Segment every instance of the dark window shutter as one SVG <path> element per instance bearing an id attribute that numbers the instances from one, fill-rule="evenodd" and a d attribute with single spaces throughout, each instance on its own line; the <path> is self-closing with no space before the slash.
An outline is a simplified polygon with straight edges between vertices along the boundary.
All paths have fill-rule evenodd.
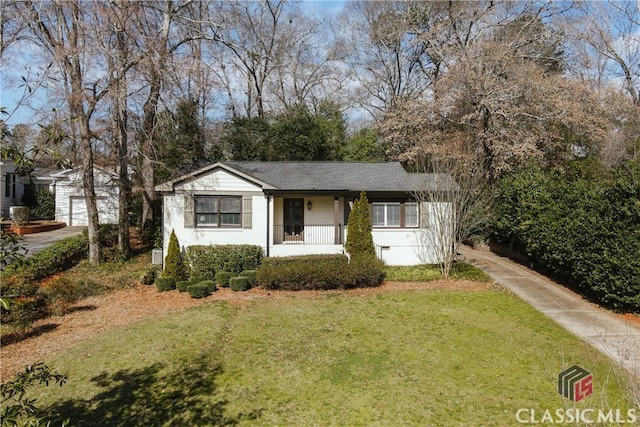
<path id="1" fill-rule="evenodd" d="M 190 194 L 185 194 L 184 205 L 184 228 L 193 228 L 195 225 L 195 204 L 194 197 Z"/>
<path id="2" fill-rule="evenodd" d="M 243 216 L 242 223 L 242 227 L 245 229 L 252 229 L 252 196 L 243 196 L 243 200 L 242 215 Z"/>

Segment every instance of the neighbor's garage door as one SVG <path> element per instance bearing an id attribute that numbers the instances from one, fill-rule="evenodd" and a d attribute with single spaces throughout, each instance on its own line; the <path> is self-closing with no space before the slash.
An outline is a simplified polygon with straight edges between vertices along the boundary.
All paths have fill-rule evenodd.
<path id="1" fill-rule="evenodd" d="M 88 216 L 84 197 L 71 197 L 69 220 L 69 226 L 88 226 Z M 111 209 L 107 198 L 103 197 L 99 197 L 96 199 L 100 224 L 104 224 L 109 222 L 109 209 Z"/>

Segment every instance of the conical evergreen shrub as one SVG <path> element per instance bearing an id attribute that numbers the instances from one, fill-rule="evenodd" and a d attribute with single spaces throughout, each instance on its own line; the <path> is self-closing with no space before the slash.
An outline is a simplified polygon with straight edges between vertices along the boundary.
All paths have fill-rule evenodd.
<path id="1" fill-rule="evenodd" d="M 351 258 L 363 256 L 375 257 L 375 249 L 372 236 L 372 227 L 369 212 L 369 205 L 366 193 L 362 191 L 359 198 L 354 203 L 353 208 L 349 216 L 347 232 L 347 240 L 345 246 L 347 252 Z"/>
<path id="2" fill-rule="evenodd" d="M 169 277 L 174 278 L 176 282 L 180 281 L 187 280 L 187 273 L 185 264 L 181 252 L 178 240 L 174 230 L 173 229 L 170 237 L 164 269 L 163 273 L 163 277 Z"/>

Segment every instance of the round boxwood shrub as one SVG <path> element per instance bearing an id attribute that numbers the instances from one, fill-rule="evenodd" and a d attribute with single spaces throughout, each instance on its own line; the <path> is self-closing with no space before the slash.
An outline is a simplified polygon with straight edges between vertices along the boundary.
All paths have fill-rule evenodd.
<path id="1" fill-rule="evenodd" d="M 234 277 L 229 280 L 229 284 L 230 288 L 234 291 L 245 291 L 250 289 L 251 287 L 248 277 L 238 276 L 239 277 Z"/>
<path id="2" fill-rule="evenodd" d="M 249 284 L 252 288 L 256 285 L 257 281 L 257 274 L 256 270 L 246 270 L 241 273 L 240 274 L 239 276 L 243 277 L 247 277 L 249 280 Z"/>
<path id="3" fill-rule="evenodd" d="M 225 271 L 220 271 L 218 272 L 217 272 L 215 277 L 216 281 L 216 283 L 222 287 L 229 287 L 229 282 L 233 275 L 232 273 Z"/>
<path id="4" fill-rule="evenodd" d="M 187 290 L 189 294 L 192 298 L 203 298 L 209 295 L 208 285 L 206 283 L 202 282 L 200 283 L 188 286 Z"/>
<path id="5" fill-rule="evenodd" d="M 188 287 L 193 283 L 190 281 L 186 281 L 182 280 L 176 282 L 176 289 L 180 292 L 186 292 Z"/>
<path id="6" fill-rule="evenodd" d="M 176 288 L 176 283 L 174 278 L 172 277 L 158 277 L 155 282 L 157 287 L 158 291 L 163 292 L 172 290 Z"/>
<path id="7" fill-rule="evenodd" d="M 209 293 L 215 292 L 217 290 L 217 286 L 214 280 L 206 280 L 198 283 L 199 285 L 203 285 L 206 286 Z"/>

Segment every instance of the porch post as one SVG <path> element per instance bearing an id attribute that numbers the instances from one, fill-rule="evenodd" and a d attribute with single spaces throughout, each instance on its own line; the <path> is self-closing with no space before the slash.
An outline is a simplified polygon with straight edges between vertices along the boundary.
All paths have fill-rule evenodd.
<path id="1" fill-rule="evenodd" d="M 335 196 L 334 199 L 334 244 L 341 244 L 341 232 L 339 224 L 339 197 Z"/>
<path id="2" fill-rule="evenodd" d="M 270 232 L 271 226 L 270 221 L 271 223 L 270 216 L 270 197 L 271 196 L 267 195 L 265 196 L 266 200 L 266 226 L 267 224 L 266 231 L 266 257 L 270 257 Z"/>

